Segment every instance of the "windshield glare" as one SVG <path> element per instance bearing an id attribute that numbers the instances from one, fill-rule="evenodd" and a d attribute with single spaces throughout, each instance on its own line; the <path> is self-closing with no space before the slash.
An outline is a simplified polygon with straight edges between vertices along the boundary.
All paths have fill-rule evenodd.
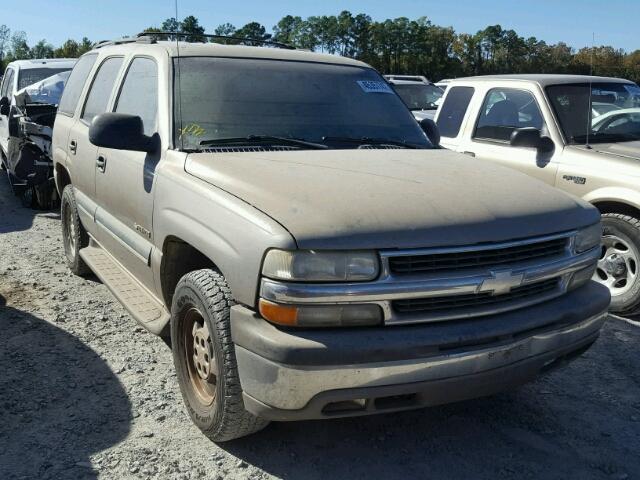
<path id="1" fill-rule="evenodd" d="M 434 85 L 424 84 L 394 84 L 393 87 L 398 94 L 410 110 L 436 110 L 445 91 Z"/>
<path id="2" fill-rule="evenodd" d="M 181 72 L 174 82 L 176 103 L 175 119 L 177 144 L 188 150 L 201 150 L 203 144 L 215 140 L 253 136 L 287 137 L 325 144 L 331 148 L 358 148 L 358 143 L 325 140 L 325 137 L 384 139 L 426 148 L 430 146 L 426 136 L 400 99 L 378 73 L 369 68 L 290 61 L 204 57 L 185 57 L 174 60 L 175 72 Z"/>
<path id="3" fill-rule="evenodd" d="M 28 86 L 59 73 L 70 71 L 71 67 L 67 68 L 46 68 L 24 69 L 20 70 L 18 78 L 18 86 L 17 90 L 20 90 Z"/>
<path id="4" fill-rule="evenodd" d="M 594 83 L 590 84 L 578 84 L 556 85 L 547 87 L 547 92 L 566 138 L 570 144 L 617 142 L 640 140 L 640 87 L 631 83 Z"/>

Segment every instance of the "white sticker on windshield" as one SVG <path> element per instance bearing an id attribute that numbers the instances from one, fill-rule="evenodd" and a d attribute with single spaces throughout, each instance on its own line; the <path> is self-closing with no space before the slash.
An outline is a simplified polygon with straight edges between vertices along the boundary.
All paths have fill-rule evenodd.
<path id="1" fill-rule="evenodd" d="M 386 82 L 382 81 L 361 80 L 357 82 L 362 89 L 366 93 L 383 93 L 392 94 L 395 92 L 391 88 Z"/>

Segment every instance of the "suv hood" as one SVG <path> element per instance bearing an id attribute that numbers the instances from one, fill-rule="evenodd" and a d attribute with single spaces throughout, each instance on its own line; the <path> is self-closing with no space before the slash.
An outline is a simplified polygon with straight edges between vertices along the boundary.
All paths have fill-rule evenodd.
<path id="1" fill-rule="evenodd" d="M 342 150 L 251 153 L 198 153 L 188 155 L 185 167 L 187 172 L 238 197 L 278 221 L 292 234 L 300 248 L 313 249 L 398 248 L 464 245 L 508 240 L 561 232 L 595 223 L 600 219 L 597 210 L 586 203 L 516 171 L 444 150 L 398 150 Z"/>

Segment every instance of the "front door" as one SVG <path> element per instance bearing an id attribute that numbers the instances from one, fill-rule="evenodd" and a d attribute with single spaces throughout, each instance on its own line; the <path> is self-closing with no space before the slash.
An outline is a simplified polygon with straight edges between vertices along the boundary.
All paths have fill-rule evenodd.
<path id="1" fill-rule="evenodd" d="M 96 176 L 96 194 L 98 201 L 98 209 L 96 217 L 100 232 L 99 241 L 117 260 L 150 290 L 154 291 L 153 276 L 150 264 L 150 257 L 152 249 L 152 223 L 155 168 L 158 162 L 160 153 L 149 154 L 141 152 L 100 148 L 97 153 Z M 158 72 L 156 62 L 148 57 L 134 57 L 129 65 L 114 105 L 114 112 L 135 115 L 142 117 L 145 132 L 147 136 L 157 135 L 158 81 Z"/>
<path id="2" fill-rule="evenodd" d="M 70 129 L 67 148 L 69 153 L 67 160 L 70 164 L 69 170 L 74 174 L 72 181 L 76 189 L 76 201 L 82 222 L 87 231 L 94 237 L 98 236 L 97 228 L 95 222 L 96 206 L 96 190 L 95 185 L 97 152 L 98 148 L 89 141 L 89 125 L 95 116 L 105 112 L 109 104 L 123 59 L 122 57 L 108 57 L 98 68 L 86 97 L 86 99 L 79 118 Z"/>
<path id="3" fill-rule="evenodd" d="M 466 135 L 466 143 L 463 150 L 481 160 L 489 160 L 520 171 L 537 178 L 551 185 L 555 184 L 556 173 L 558 168 L 557 161 L 562 149 L 557 144 L 555 149 L 548 153 L 542 152 L 534 148 L 516 147 L 511 146 L 509 140 L 514 129 L 532 127 L 540 130 L 545 137 L 549 135 L 545 120 L 533 92 L 524 89 L 508 88 L 495 88 L 488 91 L 477 115 L 474 124 L 469 126 L 472 130 L 470 135 Z"/>

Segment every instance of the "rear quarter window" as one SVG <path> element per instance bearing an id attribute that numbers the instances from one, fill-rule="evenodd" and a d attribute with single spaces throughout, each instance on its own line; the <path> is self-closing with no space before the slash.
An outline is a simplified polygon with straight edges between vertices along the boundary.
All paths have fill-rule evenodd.
<path id="1" fill-rule="evenodd" d="M 439 114 L 437 124 L 442 137 L 454 138 L 458 135 L 465 115 L 474 93 L 474 87 L 454 87 L 449 87 L 448 92 Z"/>
<path id="2" fill-rule="evenodd" d="M 89 74 L 97 58 L 97 54 L 92 54 L 81 57 L 74 67 L 68 79 L 59 105 L 58 112 L 72 116 L 76 108 L 79 99 Z"/>

